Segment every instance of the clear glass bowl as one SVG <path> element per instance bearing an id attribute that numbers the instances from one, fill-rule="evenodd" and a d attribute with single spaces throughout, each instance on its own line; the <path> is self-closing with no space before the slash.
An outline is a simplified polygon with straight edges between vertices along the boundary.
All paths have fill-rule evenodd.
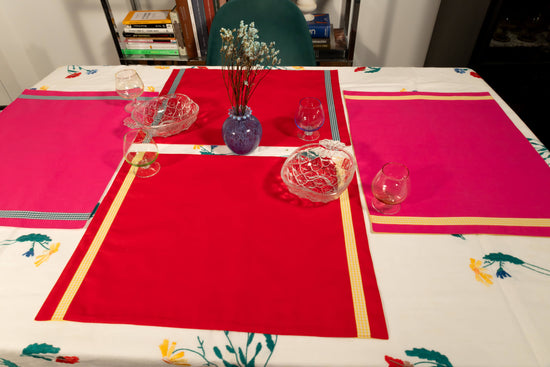
<path id="1" fill-rule="evenodd" d="M 323 140 L 318 143 L 310 144 L 300 147 L 289 156 L 283 165 L 281 172 L 282 179 L 288 188 L 290 192 L 302 198 L 308 199 L 314 202 L 321 202 L 325 203 L 336 199 L 346 190 L 354 176 L 357 165 L 356 161 L 353 155 L 346 151 L 343 143 L 331 140 Z"/>
<path id="2" fill-rule="evenodd" d="M 171 94 L 170 95 L 160 96 L 139 104 L 132 112 L 131 119 L 125 119 L 125 125 L 131 128 L 138 128 L 147 130 L 153 137 L 166 137 L 177 134 L 187 129 L 196 121 L 199 110 L 199 106 L 185 94 Z"/>

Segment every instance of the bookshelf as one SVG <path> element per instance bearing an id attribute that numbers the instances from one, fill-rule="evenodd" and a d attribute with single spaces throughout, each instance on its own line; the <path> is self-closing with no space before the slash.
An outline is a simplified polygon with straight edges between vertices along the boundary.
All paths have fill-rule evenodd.
<path id="1" fill-rule="evenodd" d="M 317 63 L 318 66 L 352 66 L 353 60 L 359 13 L 359 9 L 361 0 L 342 0 L 342 7 L 340 17 L 341 21 L 340 24 L 342 28 L 338 30 L 331 29 L 331 44 L 329 49 L 315 50 Z M 124 55 L 122 51 L 122 34 L 119 32 L 117 24 L 112 12 L 109 0 L 100 0 L 121 65 L 141 64 L 158 65 L 205 65 L 205 58 L 195 58 L 191 59 L 186 56 L 131 55 Z M 140 10 L 136 0 L 130 0 L 132 10 Z"/>

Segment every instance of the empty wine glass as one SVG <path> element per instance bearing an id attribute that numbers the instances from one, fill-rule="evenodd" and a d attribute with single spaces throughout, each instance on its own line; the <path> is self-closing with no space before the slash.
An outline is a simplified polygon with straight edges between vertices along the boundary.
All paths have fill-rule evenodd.
<path id="1" fill-rule="evenodd" d="M 139 129 L 131 129 L 124 135 L 123 144 L 123 151 L 126 162 L 132 165 L 137 177 L 150 177 L 156 174 L 160 169 L 160 165 L 156 160 L 159 154 L 157 145 L 150 134 L 143 130 Z"/>
<path id="2" fill-rule="evenodd" d="M 134 109 L 137 104 L 137 98 L 143 93 L 144 89 L 144 84 L 137 72 L 133 69 L 125 69 L 120 71 L 115 74 L 115 87 L 116 91 L 122 98 L 127 99 L 132 101 L 125 106 L 125 111 L 129 113 Z"/>
<path id="3" fill-rule="evenodd" d="M 298 134 L 299 138 L 306 141 L 318 140 L 320 136 L 319 130 L 325 121 L 325 117 L 322 105 L 319 99 L 312 97 L 306 97 L 301 99 L 295 116 L 295 123 L 299 129 Z"/>
<path id="4" fill-rule="evenodd" d="M 403 164 L 394 162 L 390 162 L 385 164 L 372 181 L 372 192 L 373 194 L 372 205 L 374 209 L 383 214 L 391 215 L 399 212 L 402 203 L 408 195 L 410 189 L 409 174 L 408 168 Z"/>

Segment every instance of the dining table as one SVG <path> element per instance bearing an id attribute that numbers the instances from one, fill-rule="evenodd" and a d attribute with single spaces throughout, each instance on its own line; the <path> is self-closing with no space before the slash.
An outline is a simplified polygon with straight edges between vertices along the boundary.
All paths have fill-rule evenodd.
<path id="1" fill-rule="evenodd" d="M 516 366 L 550 366 L 550 152 L 520 118 L 477 72 L 469 68 L 387 67 L 276 67 L 265 74 L 248 103 L 263 128 L 260 144 L 251 154 L 235 155 L 223 141 L 222 126 L 231 106 L 220 67 L 149 65 L 63 65 L 24 91 L 0 113 L 2 172 L 0 182 L 0 366 L 17 367 L 71 364 L 86 366 L 318 366 Z M 131 115 L 124 108 L 128 102 L 115 92 L 115 73 L 126 68 L 136 69 L 145 86 L 139 104 L 163 95 L 185 94 L 200 107 L 196 120 L 188 129 L 168 137 L 153 137 L 158 146 L 160 170 L 153 177 L 139 178 L 123 158 L 122 141 Z M 325 203 L 301 198 L 290 192 L 280 174 L 285 161 L 298 147 L 333 140 L 353 155 L 358 169 L 343 195 Z M 409 193 L 396 214 L 387 215 L 374 210 L 371 182 L 386 162 L 398 162 L 409 168 Z M 325 116 L 318 141 L 300 140 L 294 118 L 300 99 L 313 96 L 321 101 Z"/>

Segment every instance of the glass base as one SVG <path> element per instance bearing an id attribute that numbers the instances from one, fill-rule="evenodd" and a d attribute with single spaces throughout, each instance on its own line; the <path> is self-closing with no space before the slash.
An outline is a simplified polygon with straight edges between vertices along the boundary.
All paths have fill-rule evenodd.
<path id="1" fill-rule="evenodd" d="M 151 177 L 155 175 L 159 172 L 160 168 L 160 164 L 157 162 L 155 162 L 150 165 L 145 167 L 134 167 L 133 169 L 136 176 L 142 178 L 146 178 Z"/>
<path id="2" fill-rule="evenodd" d="M 373 198 L 371 203 L 373 208 L 377 211 L 382 214 L 388 215 L 392 215 L 397 213 L 400 211 L 401 205 L 399 204 L 387 204 L 382 202 L 375 198 Z"/>
<path id="3" fill-rule="evenodd" d="M 138 103 L 137 101 L 133 101 L 129 103 L 124 107 L 124 108 L 126 112 L 130 113 L 137 107 Z"/>
<path id="4" fill-rule="evenodd" d="M 303 140 L 306 141 L 311 141 L 318 140 L 320 137 L 320 135 L 319 131 L 308 132 L 302 131 L 304 130 L 299 130 L 298 133 L 298 137 Z"/>

